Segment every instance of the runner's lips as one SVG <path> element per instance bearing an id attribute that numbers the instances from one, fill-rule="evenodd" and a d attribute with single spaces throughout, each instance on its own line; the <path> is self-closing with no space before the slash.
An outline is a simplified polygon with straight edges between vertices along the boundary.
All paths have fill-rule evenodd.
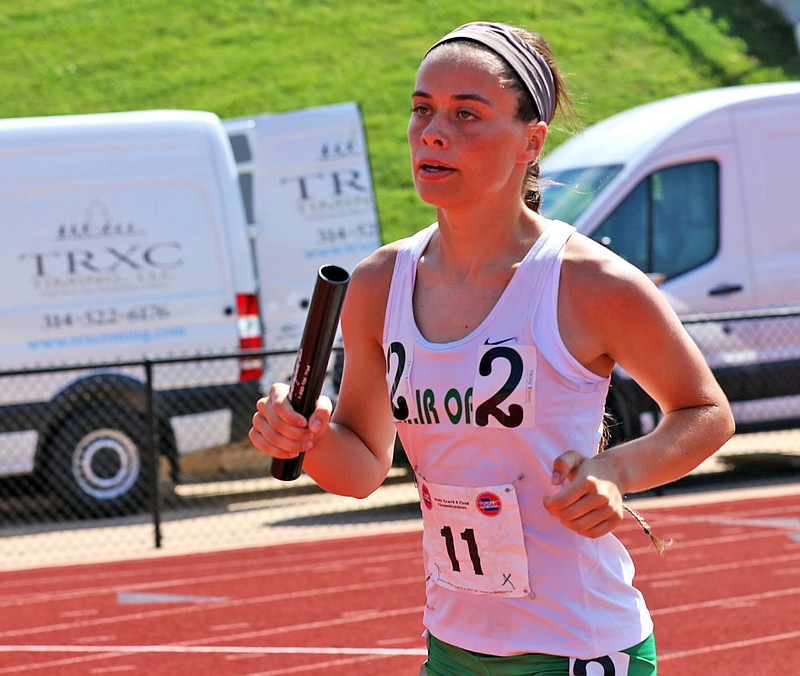
<path id="1" fill-rule="evenodd" d="M 442 173 L 455 171 L 454 168 L 435 161 L 422 161 L 418 163 L 419 171 L 427 173 Z"/>

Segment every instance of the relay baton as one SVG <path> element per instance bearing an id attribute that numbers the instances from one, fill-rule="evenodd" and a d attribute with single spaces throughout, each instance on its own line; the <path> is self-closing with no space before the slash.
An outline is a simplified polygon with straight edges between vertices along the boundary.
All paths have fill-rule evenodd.
<path id="1" fill-rule="evenodd" d="M 317 400 L 321 393 L 349 279 L 349 273 L 339 266 L 328 264 L 319 268 L 290 384 L 289 399 L 293 409 L 308 419 L 315 409 Z M 305 453 L 300 453 L 297 457 L 289 459 L 272 458 L 270 472 L 274 478 L 284 481 L 292 481 L 299 478 Z"/>

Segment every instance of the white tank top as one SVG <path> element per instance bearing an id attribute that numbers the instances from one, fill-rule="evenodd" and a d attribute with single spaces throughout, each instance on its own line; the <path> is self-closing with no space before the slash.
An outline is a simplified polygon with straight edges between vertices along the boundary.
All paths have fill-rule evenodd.
<path id="1" fill-rule="evenodd" d="M 560 338 L 557 321 L 557 293 L 563 249 L 575 228 L 553 220 L 522 261 L 502 295 L 482 323 L 464 338 L 449 343 L 432 343 L 424 338 L 415 323 L 412 300 L 418 261 L 437 228 L 436 223 L 410 238 L 398 253 L 389 294 L 384 331 L 387 379 L 397 431 L 416 475 L 425 527 L 423 538 L 427 597 L 424 624 L 440 640 L 473 651 L 496 655 L 539 652 L 587 659 L 631 647 L 650 635 L 653 625 L 640 593 L 632 586 L 633 564 L 626 550 L 612 534 L 592 540 L 572 532 L 544 510 L 542 496 L 558 491 L 550 482 L 553 460 L 570 448 L 590 457 L 597 452 L 608 381 L 585 369 L 568 351 Z"/>

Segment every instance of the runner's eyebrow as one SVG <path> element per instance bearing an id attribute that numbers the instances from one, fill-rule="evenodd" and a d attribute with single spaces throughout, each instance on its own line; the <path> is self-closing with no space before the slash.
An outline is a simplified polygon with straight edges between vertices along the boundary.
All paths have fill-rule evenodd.
<path id="1" fill-rule="evenodd" d="M 460 101 L 475 101 L 488 106 L 492 105 L 491 101 L 482 95 L 471 93 L 466 93 L 464 94 L 456 94 L 451 97 L 453 100 Z M 432 95 L 420 90 L 415 90 L 412 95 L 412 98 L 422 98 L 429 99 L 433 98 Z"/>

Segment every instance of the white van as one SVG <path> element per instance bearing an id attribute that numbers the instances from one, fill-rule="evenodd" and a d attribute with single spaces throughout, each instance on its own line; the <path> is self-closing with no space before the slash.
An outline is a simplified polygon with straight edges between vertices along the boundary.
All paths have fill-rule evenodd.
<path id="1" fill-rule="evenodd" d="M 1 120 L 0 130 L 0 370 L 19 374 L 0 377 L 0 476 L 38 474 L 74 511 L 86 514 L 117 514 L 136 510 L 145 503 L 154 467 L 146 453 L 144 369 L 136 367 L 30 374 L 28 369 L 207 354 L 228 354 L 262 345 L 255 276 L 232 150 L 220 120 L 210 112 L 150 111 Z M 230 359 L 204 363 L 180 363 L 154 369 L 160 445 L 176 470 L 179 455 L 244 437 L 259 389 L 263 361 Z"/>
<path id="2" fill-rule="evenodd" d="M 251 229 L 264 325 L 265 343 L 271 350 L 296 350 L 299 345 L 307 311 L 319 267 L 330 262 L 350 271 L 364 258 L 382 244 L 366 141 L 360 109 L 357 103 L 346 102 L 311 108 L 223 121 L 237 161 L 247 217 Z M 289 381 L 295 356 L 279 359 L 270 357 L 265 367 L 265 386 L 280 380 Z M 340 366 L 342 355 L 338 352 L 335 364 Z"/>
<path id="3" fill-rule="evenodd" d="M 707 90 L 662 100 L 623 112 L 592 126 L 557 148 L 542 163 L 544 183 L 543 213 L 572 223 L 581 232 L 603 243 L 650 275 L 684 321 L 731 400 L 740 430 L 752 423 L 764 426 L 782 425 L 800 413 L 800 317 L 787 309 L 800 303 L 800 82 L 784 82 Z M 633 437 L 652 429 L 658 414 L 653 402 L 620 371 L 613 375 L 609 406 L 624 428 L 616 437 Z M 759 318 L 778 307 L 784 318 Z"/>

